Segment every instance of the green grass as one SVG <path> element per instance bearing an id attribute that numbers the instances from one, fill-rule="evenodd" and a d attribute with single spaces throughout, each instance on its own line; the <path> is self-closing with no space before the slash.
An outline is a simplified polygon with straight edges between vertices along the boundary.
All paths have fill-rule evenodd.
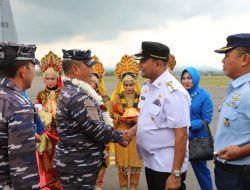
<path id="1" fill-rule="evenodd" d="M 231 80 L 228 77 L 224 76 L 201 76 L 200 86 L 211 86 L 226 87 Z M 116 82 L 116 84 L 118 79 L 114 76 L 105 76 L 105 79 L 104 77 L 105 82 L 115 82 Z M 140 83 L 142 84 L 145 79 L 143 78 L 139 78 Z M 178 79 L 179 81 L 179 77 L 175 77 Z"/>
<path id="2" fill-rule="evenodd" d="M 232 80 L 225 76 L 201 76 L 200 82 L 200 86 L 211 86 L 226 87 L 229 83 Z M 176 78 L 179 80 L 179 77 Z"/>
<path id="3" fill-rule="evenodd" d="M 202 76 L 201 79 L 200 85 L 203 86 L 215 86 L 224 87 L 228 85 L 230 82 L 232 80 L 225 76 Z"/>

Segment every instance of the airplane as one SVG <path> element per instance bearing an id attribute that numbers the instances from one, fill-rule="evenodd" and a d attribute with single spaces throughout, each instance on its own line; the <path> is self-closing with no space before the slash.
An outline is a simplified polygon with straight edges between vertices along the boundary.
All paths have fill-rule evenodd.
<path id="1" fill-rule="evenodd" d="M 18 42 L 17 32 L 15 26 L 12 12 L 10 2 L 9 0 L 0 0 L 0 41 L 5 42 Z"/>

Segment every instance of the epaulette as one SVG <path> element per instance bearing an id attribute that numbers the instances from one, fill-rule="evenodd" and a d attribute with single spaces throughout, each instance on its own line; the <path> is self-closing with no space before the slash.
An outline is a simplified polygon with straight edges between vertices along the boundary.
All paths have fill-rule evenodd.
<path id="1" fill-rule="evenodd" d="M 170 81 L 166 82 L 166 84 L 167 86 L 169 91 L 172 92 L 176 91 L 178 88 L 174 85 L 173 81 Z"/>
<path id="2" fill-rule="evenodd" d="M 147 84 L 149 80 L 148 78 L 147 80 L 145 80 L 142 85 L 142 86 Z"/>

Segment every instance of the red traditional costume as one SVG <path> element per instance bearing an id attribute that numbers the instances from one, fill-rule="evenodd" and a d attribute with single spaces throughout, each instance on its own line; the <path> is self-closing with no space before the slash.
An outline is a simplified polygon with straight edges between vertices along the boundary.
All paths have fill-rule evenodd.
<path id="1" fill-rule="evenodd" d="M 56 86 L 52 89 L 50 89 L 46 86 L 44 90 L 40 91 L 37 96 L 36 104 L 42 104 L 43 109 L 38 112 L 40 116 L 45 128 L 45 132 L 41 136 L 41 143 L 37 146 L 38 156 L 38 162 L 41 181 L 41 186 L 49 183 L 55 180 L 56 181 L 47 186 L 50 189 L 57 190 L 61 190 L 62 188 L 59 180 L 56 180 L 58 178 L 55 170 L 53 167 L 53 161 L 54 157 L 55 149 L 58 139 L 57 135 L 55 119 L 56 107 L 58 99 L 61 89 L 61 82 L 60 78 L 62 73 L 62 62 L 61 58 L 54 54 L 50 51 L 46 56 L 42 58 L 41 63 L 41 71 L 43 72 L 43 76 L 44 80 L 48 74 L 49 74 L 57 78 L 57 82 Z"/>

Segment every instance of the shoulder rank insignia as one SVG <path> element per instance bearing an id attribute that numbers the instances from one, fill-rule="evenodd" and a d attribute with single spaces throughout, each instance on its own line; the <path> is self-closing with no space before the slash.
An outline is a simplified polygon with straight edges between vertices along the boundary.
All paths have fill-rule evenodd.
<path id="1" fill-rule="evenodd" d="M 169 91 L 172 92 L 176 91 L 177 89 L 175 85 L 174 86 L 173 81 L 169 81 L 167 82 L 166 83 L 166 84 L 168 88 Z"/>

